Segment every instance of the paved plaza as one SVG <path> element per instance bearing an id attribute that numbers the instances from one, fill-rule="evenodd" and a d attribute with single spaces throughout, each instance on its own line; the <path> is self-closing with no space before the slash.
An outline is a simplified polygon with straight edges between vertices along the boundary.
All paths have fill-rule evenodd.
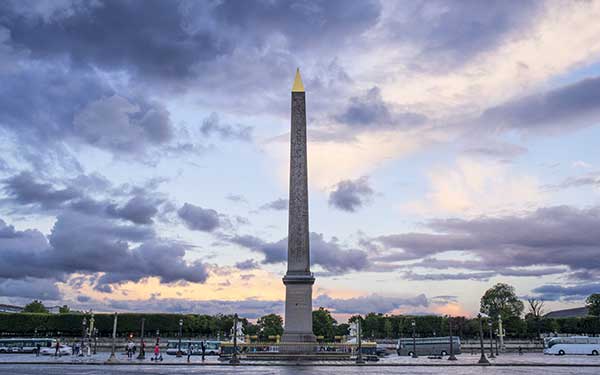
<path id="1" fill-rule="evenodd" d="M 416 359 L 391 355 L 382 359 L 378 362 L 371 362 L 361 367 L 346 361 L 300 365 L 288 363 L 264 362 L 242 362 L 242 366 L 231 366 L 226 363 L 219 361 L 217 357 L 207 357 L 203 363 L 200 357 L 192 357 L 189 366 L 186 362 L 186 358 L 177 358 L 173 356 L 166 356 L 162 362 L 154 363 L 150 361 L 129 360 L 124 356 L 118 356 L 123 365 L 105 365 L 101 364 L 108 358 L 108 353 L 100 353 L 92 358 L 70 357 L 37 357 L 28 354 L 18 355 L 0 355 L 0 374 L 103 374 L 227 374 L 326 374 L 340 372 L 348 374 L 505 374 L 597 374 L 600 370 L 600 357 L 588 356 L 546 356 L 536 353 L 522 355 L 510 354 L 503 355 L 496 359 L 491 360 L 492 366 L 475 366 L 479 357 L 475 355 L 461 355 L 456 362 L 450 362 L 445 359 L 430 359 L 423 357 Z"/>

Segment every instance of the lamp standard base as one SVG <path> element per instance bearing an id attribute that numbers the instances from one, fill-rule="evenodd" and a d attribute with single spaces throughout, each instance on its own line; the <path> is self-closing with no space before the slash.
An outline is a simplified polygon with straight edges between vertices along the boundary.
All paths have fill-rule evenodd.
<path id="1" fill-rule="evenodd" d="M 490 363 L 486 357 L 482 354 L 478 362 L 478 364 L 490 364 Z"/>
<path id="2" fill-rule="evenodd" d="M 116 357 L 114 353 L 111 353 L 110 357 L 106 360 L 106 363 L 118 363 L 119 361 Z"/>
<path id="3" fill-rule="evenodd" d="M 456 361 L 457 359 L 455 355 L 453 354 L 449 356 L 448 360 L 452 361 Z"/>

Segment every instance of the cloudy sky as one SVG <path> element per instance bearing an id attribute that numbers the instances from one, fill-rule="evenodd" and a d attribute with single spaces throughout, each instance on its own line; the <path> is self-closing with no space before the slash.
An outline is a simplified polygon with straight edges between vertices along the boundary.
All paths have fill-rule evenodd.
<path id="1" fill-rule="evenodd" d="M 316 278 L 314 304 L 332 309 L 341 318 L 356 312 L 473 314 L 484 291 L 498 281 L 514 285 L 519 295 L 544 297 L 549 309 L 581 305 L 587 295 L 600 290 L 600 8 L 600 1 L 275 1 L 153 1 L 67 0 L 37 1 L 0 1 L 0 302 L 21 305 L 34 298 L 78 308 L 104 311 L 235 312 L 250 318 L 272 312 L 281 313 L 286 253 L 290 91 L 296 67 L 300 67 L 307 93 L 311 251 Z"/>

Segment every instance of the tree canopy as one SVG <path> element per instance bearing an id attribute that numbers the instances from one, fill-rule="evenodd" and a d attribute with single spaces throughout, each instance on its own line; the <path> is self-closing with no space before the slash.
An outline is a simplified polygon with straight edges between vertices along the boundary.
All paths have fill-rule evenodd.
<path id="1" fill-rule="evenodd" d="M 591 315 L 600 316 L 600 293 L 594 293 L 589 296 L 586 300 L 586 305 L 588 309 L 588 314 Z"/>
<path id="2" fill-rule="evenodd" d="M 259 328 L 260 335 L 262 339 L 266 339 L 270 336 L 283 335 L 283 321 L 282 317 L 276 314 L 268 314 L 258 319 L 257 324 Z"/>
<path id="3" fill-rule="evenodd" d="M 49 313 L 48 309 L 46 308 L 42 302 L 38 300 L 34 300 L 25 306 L 22 312 L 27 313 Z"/>
<path id="4" fill-rule="evenodd" d="M 498 283 L 486 291 L 482 297 L 480 303 L 480 311 L 495 319 L 496 319 L 499 314 L 503 320 L 515 317 L 520 317 L 524 309 L 524 305 L 522 301 L 520 301 L 516 295 L 514 287 L 503 283 Z"/>

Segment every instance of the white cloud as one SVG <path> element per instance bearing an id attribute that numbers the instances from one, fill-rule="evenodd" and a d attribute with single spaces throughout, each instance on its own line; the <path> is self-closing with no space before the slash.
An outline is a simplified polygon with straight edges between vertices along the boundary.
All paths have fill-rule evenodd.
<path id="1" fill-rule="evenodd" d="M 490 215 L 528 208 L 536 207 L 546 199 L 547 193 L 543 192 L 538 181 L 535 177 L 517 173 L 507 165 L 484 161 L 477 161 L 461 157 L 451 169 L 445 166 L 436 167 L 428 173 L 430 184 L 430 189 L 423 199 L 404 204 L 404 210 L 425 215 L 444 215 L 448 214 L 469 216 L 485 214 Z"/>

